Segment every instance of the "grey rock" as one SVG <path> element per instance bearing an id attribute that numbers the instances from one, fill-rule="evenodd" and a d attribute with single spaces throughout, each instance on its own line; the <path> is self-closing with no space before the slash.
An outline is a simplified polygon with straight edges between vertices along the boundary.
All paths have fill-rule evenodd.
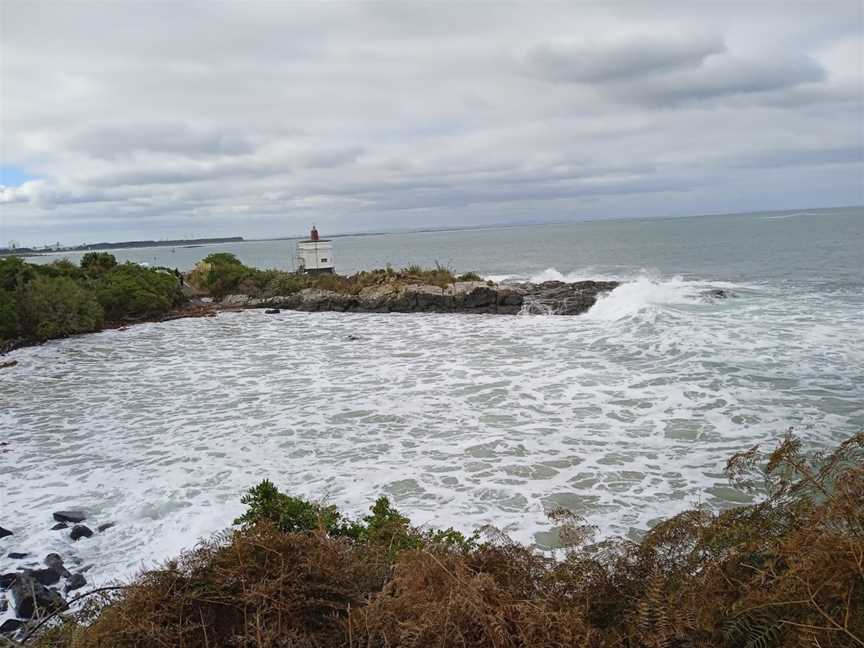
<path id="1" fill-rule="evenodd" d="M 464 308 L 471 309 L 486 308 L 497 303 L 497 292 L 493 289 L 487 286 L 475 287 L 470 293 L 465 295 L 463 302 Z"/>
<path id="2" fill-rule="evenodd" d="M 71 510 L 67 511 L 59 511 L 53 513 L 53 518 L 58 522 L 79 523 L 86 520 L 87 516 L 85 512 L 77 510 Z"/>
<path id="3" fill-rule="evenodd" d="M 436 285 L 387 283 L 365 287 L 356 295 L 315 288 L 307 288 L 291 295 L 254 300 L 245 295 L 233 295 L 226 297 L 222 303 L 239 306 L 265 306 L 268 313 L 282 309 L 309 311 L 374 312 L 453 312 L 513 314 L 524 313 L 537 313 L 563 315 L 577 315 L 585 312 L 593 306 L 599 296 L 618 287 L 618 282 L 601 282 L 587 281 L 570 283 L 555 281 L 533 284 L 529 283 L 497 285 L 484 281 L 456 282 L 440 288 Z"/>
<path id="4" fill-rule="evenodd" d="M 69 577 L 66 583 L 65 588 L 66 592 L 72 591 L 81 588 L 87 584 L 86 578 L 80 573 L 76 573 Z"/>
<path id="5" fill-rule="evenodd" d="M 92 536 L 93 532 L 90 528 L 85 525 L 75 525 L 72 529 L 70 536 L 73 541 L 77 541 L 82 538 L 88 538 Z"/>
<path id="6" fill-rule="evenodd" d="M 12 552 L 8 553 L 8 558 L 14 560 L 18 560 L 23 559 L 28 557 L 29 555 L 28 553 Z"/>
<path id="7" fill-rule="evenodd" d="M 117 524 L 113 522 L 109 522 L 98 526 L 97 531 L 101 533 L 115 526 Z"/>
<path id="8" fill-rule="evenodd" d="M 707 301 L 711 301 L 719 299 L 726 299 L 730 297 L 735 297 L 734 293 L 725 289 L 718 288 L 706 290 L 701 293 L 703 298 Z"/>
<path id="9" fill-rule="evenodd" d="M 59 582 L 62 575 L 62 570 L 52 567 L 28 571 L 27 570 L 26 574 L 45 586 L 53 585 Z"/>
<path id="10" fill-rule="evenodd" d="M 226 306 L 233 306 L 244 307 L 248 305 L 252 298 L 248 295 L 242 294 L 232 294 L 224 297 L 221 301 L 222 304 Z"/>
<path id="11" fill-rule="evenodd" d="M 604 282 L 586 281 L 569 283 L 558 281 L 550 281 L 537 284 L 521 284 L 520 288 L 524 295 L 523 306 L 523 312 L 562 315 L 578 315 L 587 311 L 595 304 L 598 297 L 621 285 L 617 282 Z"/>
<path id="12" fill-rule="evenodd" d="M 0 527 L 0 538 L 7 537 L 13 535 L 13 532 L 9 530 L 2 527 Z"/>
<path id="13" fill-rule="evenodd" d="M 66 608 L 66 602 L 60 594 L 49 589 L 29 574 L 21 572 L 16 578 L 11 587 L 11 592 L 16 616 L 22 619 L 28 619 Z"/>
<path id="14" fill-rule="evenodd" d="M 59 554 L 55 553 L 50 553 L 45 556 L 43 563 L 48 566 L 55 568 L 59 568 L 63 566 L 64 562 L 62 558 Z"/>
<path id="15" fill-rule="evenodd" d="M 59 530 L 68 528 L 68 524 L 64 522 L 60 522 L 51 527 L 51 530 Z"/>

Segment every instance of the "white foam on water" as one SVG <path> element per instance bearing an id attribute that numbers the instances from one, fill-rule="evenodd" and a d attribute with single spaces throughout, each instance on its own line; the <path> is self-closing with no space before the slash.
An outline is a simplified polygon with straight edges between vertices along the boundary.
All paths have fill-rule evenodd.
<path id="1" fill-rule="evenodd" d="M 631 532 L 701 501 L 720 508 L 747 500 L 728 488 L 721 472 L 726 457 L 745 446 L 779 439 L 789 426 L 799 429 L 809 446 L 824 447 L 864 426 L 864 336 L 856 304 L 814 293 L 789 295 L 731 287 L 740 297 L 713 301 L 699 297 L 708 284 L 646 274 L 613 291 L 581 317 L 418 314 L 263 313 L 254 311 L 139 326 L 53 342 L 12 353 L 17 366 L 0 372 L 0 427 L 9 452 L 0 455 L 0 523 L 16 533 L 3 541 L 0 573 L 16 568 L 7 551 L 27 551 L 39 558 L 52 551 L 94 567 L 87 575 L 93 585 L 151 566 L 230 524 L 243 508 L 239 501 L 245 489 L 267 477 L 288 493 L 330 500 L 352 515 L 361 515 L 378 495 L 387 495 L 416 522 L 468 530 L 490 522 L 529 543 L 551 528 L 543 510 L 561 503 L 583 514 L 605 534 Z M 73 544 L 65 531 L 51 532 L 53 510 L 85 508 L 90 526 L 115 521 L 113 529 Z"/>
<path id="2" fill-rule="evenodd" d="M 527 280 L 533 283 L 540 283 L 548 281 L 560 281 L 568 283 L 572 283 L 589 280 L 602 281 L 617 281 L 629 279 L 631 277 L 613 276 L 595 270 L 590 267 L 565 273 L 561 272 L 555 268 L 550 267 L 538 273 L 531 275 Z"/>

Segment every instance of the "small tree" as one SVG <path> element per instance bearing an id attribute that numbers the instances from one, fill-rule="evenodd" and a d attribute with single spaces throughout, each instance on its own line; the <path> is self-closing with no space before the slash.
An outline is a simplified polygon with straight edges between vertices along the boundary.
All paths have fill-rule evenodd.
<path id="1" fill-rule="evenodd" d="M 82 258 L 80 262 L 81 268 L 89 274 L 94 275 L 102 274 L 117 266 L 117 261 L 114 255 L 106 252 L 88 252 Z"/>

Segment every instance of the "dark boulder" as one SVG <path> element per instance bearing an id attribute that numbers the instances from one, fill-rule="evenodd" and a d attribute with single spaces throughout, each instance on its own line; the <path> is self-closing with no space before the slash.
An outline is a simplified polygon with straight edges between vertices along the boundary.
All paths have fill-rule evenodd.
<path id="1" fill-rule="evenodd" d="M 73 541 L 77 541 L 82 538 L 88 538 L 92 536 L 93 532 L 90 528 L 85 525 L 76 524 L 72 529 L 70 536 Z"/>
<path id="2" fill-rule="evenodd" d="M 53 518 L 58 522 L 67 522 L 75 524 L 86 520 L 87 516 L 85 512 L 78 510 L 69 510 L 65 511 L 53 512 Z"/>
<path id="3" fill-rule="evenodd" d="M 98 526 L 97 531 L 101 533 L 115 526 L 116 523 L 112 522 L 108 522 Z"/>
<path id="4" fill-rule="evenodd" d="M 1 624 L 0 625 L 0 634 L 12 634 L 19 630 L 20 628 L 24 626 L 24 622 L 20 620 L 16 619 L 8 619 Z"/>
<path id="5" fill-rule="evenodd" d="M 60 522 L 51 527 L 51 530 L 59 530 L 68 528 L 68 524 L 64 522 Z"/>
<path id="6" fill-rule="evenodd" d="M 27 571 L 27 575 L 31 577 L 43 585 L 46 586 L 57 584 L 63 574 L 59 568 L 52 567 L 42 569 Z"/>
<path id="7" fill-rule="evenodd" d="M 50 553 L 45 556 L 43 563 L 47 566 L 57 569 L 62 568 L 64 564 L 62 557 L 56 553 Z"/>
<path id="8" fill-rule="evenodd" d="M 525 292 L 524 303 L 528 312 L 558 315 L 578 315 L 587 311 L 595 304 L 598 297 L 616 288 L 619 282 L 606 282 L 584 281 L 570 283 L 559 281 L 548 281 L 537 284 L 523 284 L 519 286 Z"/>
<path id="9" fill-rule="evenodd" d="M 280 314 L 280 309 L 276 308 L 273 308 L 269 309 L 265 309 L 265 314 Z"/>
<path id="10" fill-rule="evenodd" d="M 49 589 L 29 574 L 22 573 L 17 576 L 10 590 L 12 595 L 16 616 L 23 619 L 28 619 L 66 608 L 66 602 L 58 592 Z"/>
<path id="11" fill-rule="evenodd" d="M 27 553 L 15 552 L 11 552 L 8 554 L 8 558 L 14 560 L 18 560 L 23 559 L 28 557 L 30 555 Z"/>
<path id="12" fill-rule="evenodd" d="M 67 593 L 74 590 L 81 588 L 87 584 L 86 578 L 80 573 L 76 573 L 71 576 L 67 581 L 65 586 L 65 590 Z"/>
<path id="13" fill-rule="evenodd" d="M 735 296 L 730 291 L 720 288 L 704 290 L 701 295 L 707 300 L 724 299 Z"/>
<path id="14" fill-rule="evenodd" d="M 1 538 L 13 535 L 13 532 L 6 529 L 2 527 L 0 527 L 0 538 Z"/>
<path id="15" fill-rule="evenodd" d="M 7 573 L 5 574 L 0 574 L 0 590 L 4 590 L 10 588 L 12 584 L 13 584 L 17 577 L 17 573 Z"/>

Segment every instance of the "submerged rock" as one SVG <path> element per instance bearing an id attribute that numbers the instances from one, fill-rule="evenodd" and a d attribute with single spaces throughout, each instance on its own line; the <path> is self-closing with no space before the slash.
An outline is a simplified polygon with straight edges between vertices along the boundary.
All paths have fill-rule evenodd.
<path id="1" fill-rule="evenodd" d="M 707 300 L 726 299 L 730 297 L 734 297 L 734 294 L 730 291 L 720 288 L 706 290 L 701 293 L 703 297 Z"/>
<path id="2" fill-rule="evenodd" d="M 68 592 L 81 588 L 87 584 L 86 578 L 81 573 L 76 573 L 71 576 L 67 581 L 65 585 L 65 591 Z"/>
<path id="3" fill-rule="evenodd" d="M 41 569 L 29 571 L 25 573 L 43 585 L 48 586 L 57 584 L 60 580 L 63 574 L 60 570 L 53 567 L 50 567 Z"/>
<path id="4" fill-rule="evenodd" d="M 18 560 L 23 559 L 28 557 L 30 555 L 27 553 L 15 552 L 11 552 L 8 554 L 8 558 L 14 560 Z"/>
<path id="5" fill-rule="evenodd" d="M 117 524 L 113 522 L 109 522 L 100 525 L 97 527 L 97 531 L 101 533 L 115 526 Z"/>
<path id="6" fill-rule="evenodd" d="M 93 531 L 88 527 L 84 525 L 75 525 L 72 529 L 70 536 L 73 541 L 77 541 L 82 538 L 88 538 L 93 535 Z"/>
<path id="7" fill-rule="evenodd" d="M 22 619 L 28 619 L 66 608 L 66 602 L 59 593 L 48 588 L 29 574 L 25 573 L 19 573 L 10 589 L 14 603 L 14 609 L 17 616 Z"/>
<path id="8" fill-rule="evenodd" d="M 7 537 L 15 534 L 11 531 L 2 527 L 0 527 L 0 538 Z"/>
<path id="9" fill-rule="evenodd" d="M 78 510 L 69 510 L 67 511 L 62 511 L 54 512 L 53 515 L 54 520 L 58 522 L 79 523 L 87 519 L 87 516 L 85 512 Z"/>
<path id="10" fill-rule="evenodd" d="M 51 530 L 59 530 L 68 528 L 68 524 L 64 522 L 60 522 L 51 527 Z"/>
<path id="11" fill-rule="evenodd" d="M 272 308 L 270 309 L 265 309 L 265 314 L 279 314 L 281 313 L 280 309 L 276 308 Z"/>
<path id="12" fill-rule="evenodd" d="M 62 557 L 56 553 L 50 553 L 45 556 L 43 563 L 46 565 L 53 568 L 62 568 L 64 564 Z"/>
<path id="13" fill-rule="evenodd" d="M 8 573 L 0 575 L 0 590 L 9 589 L 16 579 L 17 575 L 16 573 Z"/>

